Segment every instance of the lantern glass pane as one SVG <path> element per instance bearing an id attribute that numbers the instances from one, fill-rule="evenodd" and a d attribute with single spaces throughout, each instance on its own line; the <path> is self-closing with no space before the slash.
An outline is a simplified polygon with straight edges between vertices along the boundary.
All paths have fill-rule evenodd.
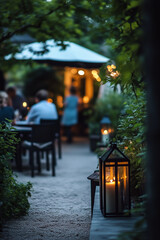
<path id="1" fill-rule="evenodd" d="M 114 213 L 116 209 L 115 200 L 116 199 L 115 194 L 115 167 L 113 166 L 109 167 L 106 167 L 105 170 L 106 170 L 105 173 L 105 190 L 106 206 L 106 213 Z"/>
<path id="2" fill-rule="evenodd" d="M 129 209 L 129 173 L 128 166 L 122 166 L 118 167 L 118 175 L 117 173 L 118 179 L 118 209 L 119 207 L 118 211 L 120 212 L 124 212 L 122 211 Z"/>
<path id="3" fill-rule="evenodd" d="M 114 158 L 114 159 L 118 158 L 122 158 L 122 156 L 120 152 L 115 149 L 114 151 L 113 149 L 113 151 L 110 155 L 108 159 L 110 159 Z"/>

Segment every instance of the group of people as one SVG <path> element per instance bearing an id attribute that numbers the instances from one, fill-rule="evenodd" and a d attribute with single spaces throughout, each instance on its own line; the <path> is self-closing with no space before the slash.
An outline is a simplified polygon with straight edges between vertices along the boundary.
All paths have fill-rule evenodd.
<path id="1" fill-rule="evenodd" d="M 48 97 L 48 91 L 44 89 L 41 89 L 36 93 L 35 98 L 35 103 L 30 109 L 26 117 L 26 124 L 29 123 L 39 124 L 40 123 L 40 119 L 58 119 L 58 114 L 55 103 L 50 103 L 47 101 Z M 79 100 L 76 94 L 76 88 L 73 86 L 71 86 L 70 91 L 70 95 L 65 98 L 64 105 L 64 112 L 61 120 L 61 124 L 65 129 L 65 133 L 67 138 L 67 142 L 70 143 L 72 142 L 72 126 L 78 123 L 78 108 Z M 15 123 L 15 112 L 18 107 L 22 106 L 22 98 L 20 98 L 17 94 L 16 96 L 15 88 L 9 88 L 6 92 L 4 91 L 0 91 L 0 122 L 8 121 L 7 119 L 11 120 L 14 125 Z"/>
<path id="2" fill-rule="evenodd" d="M 22 110 L 23 106 L 23 104 L 24 98 L 16 93 L 16 88 L 14 87 L 8 87 L 6 91 L 0 91 L 0 122 L 4 122 L 7 119 L 11 120 L 13 122 L 15 121 L 16 115 L 20 111 Z"/>

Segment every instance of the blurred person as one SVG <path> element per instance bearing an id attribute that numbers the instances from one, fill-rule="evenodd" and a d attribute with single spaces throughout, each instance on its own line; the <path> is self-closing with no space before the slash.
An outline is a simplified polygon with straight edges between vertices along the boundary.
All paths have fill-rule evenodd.
<path id="1" fill-rule="evenodd" d="M 62 124 L 65 128 L 66 135 L 67 137 L 67 141 L 68 143 L 72 143 L 72 126 L 76 125 L 78 122 L 78 109 L 79 99 L 76 95 L 76 88 L 73 86 L 71 86 L 70 89 L 70 95 L 65 98 L 64 105 L 64 112 L 62 118 Z"/>
<path id="2" fill-rule="evenodd" d="M 13 108 L 15 112 L 15 116 L 16 114 L 18 118 L 22 113 L 23 111 L 23 106 L 24 98 L 18 94 L 17 93 L 16 88 L 12 86 L 10 88 L 9 86 L 6 90 L 7 93 L 11 101 L 11 105 Z"/>
<path id="3" fill-rule="evenodd" d="M 38 124 L 40 123 L 40 119 L 58 119 L 58 115 L 56 107 L 54 103 L 51 103 L 47 102 L 48 96 L 48 91 L 43 89 L 41 89 L 36 93 L 35 98 L 36 104 L 33 105 L 30 110 L 26 118 L 26 123 L 33 123 Z"/>
<path id="4" fill-rule="evenodd" d="M 14 109 L 10 106 L 8 106 L 8 94 L 4 91 L 0 91 L 0 120 L 1 124 L 3 122 L 7 122 L 7 119 L 12 120 L 12 123 L 14 123 L 14 117 L 15 119 L 14 113 Z"/>

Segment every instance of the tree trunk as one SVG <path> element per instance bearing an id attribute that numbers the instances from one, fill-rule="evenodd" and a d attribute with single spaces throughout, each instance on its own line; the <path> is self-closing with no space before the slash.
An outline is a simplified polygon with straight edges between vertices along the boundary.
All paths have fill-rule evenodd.
<path id="1" fill-rule="evenodd" d="M 147 217 L 148 227 L 147 238 L 148 240 L 155 239 L 159 236 L 160 226 L 160 186 L 159 182 L 160 178 L 160 79 L 159 75 L 160 63 L 160 49 L 159 24 L 160 6 L 160 2 L 156 0 L 145 0 L 144 29 L 145 60 L 146 83 L 147 85 L 147 106 L 148 110 L 147 123 L 147 187 L 148 200 L 147 205 Z"/>

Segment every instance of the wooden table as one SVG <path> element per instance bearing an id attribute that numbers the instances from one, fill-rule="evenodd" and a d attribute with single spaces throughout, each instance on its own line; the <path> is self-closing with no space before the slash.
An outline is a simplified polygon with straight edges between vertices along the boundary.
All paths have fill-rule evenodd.
<path id="1" fill-rule="evenodd" d="M 87 179 L 91 180 L 91 217 L 93 214 L 94 200 L 95 196 L 96 186 L 99 186 L 99 170 L 95 170 L 94 173 L 92 173 L 89 177 L 88 175 Z"/>

